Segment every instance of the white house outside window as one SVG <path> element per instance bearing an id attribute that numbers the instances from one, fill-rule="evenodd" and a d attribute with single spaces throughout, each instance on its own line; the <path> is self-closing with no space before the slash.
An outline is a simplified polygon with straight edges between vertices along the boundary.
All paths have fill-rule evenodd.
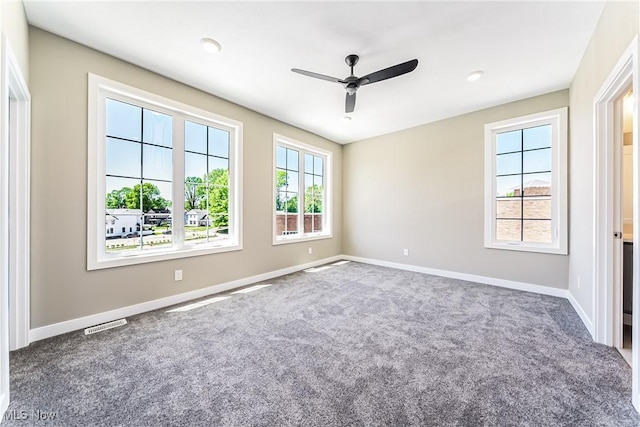
<path id="1" fill-rule="evenodd" d="M 567 108 L 554 110 L 485 125 L 485 247 L 491 248 L 567 254 Z"/>
<path id="2" fill-rule="evenodd" d="M 89 79 L 89 143 L 88 265 L 88 269 L 96 269 L 241 249 L 241 171 L 242 123 L 90 74 Z"/>

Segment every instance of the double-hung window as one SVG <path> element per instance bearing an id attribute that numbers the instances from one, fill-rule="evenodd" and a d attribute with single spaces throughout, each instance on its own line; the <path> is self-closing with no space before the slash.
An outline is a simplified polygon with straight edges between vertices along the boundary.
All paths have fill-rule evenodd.
<path id="1" fill-rule="evenodd" d="M 89 74 L 88 192 L 88 269 L 96 269 L 241 249 L 241 189 L 240 180 L 242 133 L 241 123 L 128 86 Z"/>
<path id="2" fill-rule="evenodd" d="M 567 254 L 567 108 L 553 110 L 485 125 L 485 247 L 491 248 L 563 254 Z"/>
<path id="3" fill-rule="evenodd" d="M 331 237 L 331 153 L 274 133 L 274 179 L 273 186 L 274 192 L 273 243 L 276 244 Z"/>

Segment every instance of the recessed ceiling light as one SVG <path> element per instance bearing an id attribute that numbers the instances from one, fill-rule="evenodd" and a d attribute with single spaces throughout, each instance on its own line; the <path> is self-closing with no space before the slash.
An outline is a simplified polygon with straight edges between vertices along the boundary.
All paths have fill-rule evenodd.
<path id="1" fill-rule="evenodd" d="M 348 116 L 343 116 L 342 119 L 343 122 L 348 123 L 352 120 L 352 117 Z"/>
<path id="2" fill-rule="evenodd" d="M 467 78 L 467 80 L 471 82 L 474 81 L 478 80 L 483 75 L 483 71 L 473 71 Z"/>
<path id="3" fill-rule="evenodd" d="M 204 38 L 200 40 L 202 47 L 206 52 L 214 54 L 219 52 L 221 49 L 221 45 L 217 41 L 210 38 Z"/>

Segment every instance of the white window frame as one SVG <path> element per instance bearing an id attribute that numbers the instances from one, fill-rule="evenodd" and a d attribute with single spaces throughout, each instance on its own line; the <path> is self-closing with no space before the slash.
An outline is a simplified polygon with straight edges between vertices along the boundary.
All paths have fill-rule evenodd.
<path id="1" fill-rule="evenodd" d="M 333 153 L 279 134 L 273 133 L 273 149 L 272 153 L 273 157 L 272 172 L 272 231 L 273 245 L 276 245 L 332 238 L 332 226 L 333 222 L 332 207 L 332 157 Z M 277 236 L 277 222 L 276 201 L 277 191 L 276 187 L 277 183 L 277 146 L 281 146 L 299 151 L 299 187 L 300 190 L 298 214 L 298 226 L 302 233 Z M 309 233 L 304 233 L 304 154 L 308 154 L 323 157 L 324 161 L 324 174 L 323 178 L 324 184 L 323 210 L 324 220 L 323 230 L 321 232 Z"/>
<path id="2" fill-rule="evenodd" d="M 484 248 L 546 253 L 567 255 L 568 251 L 567 188 L 567 133 L 568 107 L 556 109 L 487 124 L 485 126 L 485 215 Z M 551 185 L 552 221 L 551 225 L 552 235 L 552 242 L 546 243 L 496 240 L 496 174 L 496 134 L 540 125 L 552 125 L 552 143 L 551 147 L 552 155 Z"/>
<path id="3" fill-rule="evenodd" d="M 102 77 L 88 73 L 88 176 L 87 237 L 87 269 L 92 270 L 218 253 L 238 250 L 242 250 L 242 156 L 243 126 L 241 122 L 172 100 Z M 171 248 L 167 248 L 121 253 L 106 253 L 105 236 L 106 156 L 106 101 L 107 97 L 147 108 L 173 116 L 173 159 L 172 208 L 173 244 Z M 211 244 L 188 245 L 184 244 L 184 158 L 184 120 L 187 120 L 230 131 L 229 196 L 229 239 Z"/>

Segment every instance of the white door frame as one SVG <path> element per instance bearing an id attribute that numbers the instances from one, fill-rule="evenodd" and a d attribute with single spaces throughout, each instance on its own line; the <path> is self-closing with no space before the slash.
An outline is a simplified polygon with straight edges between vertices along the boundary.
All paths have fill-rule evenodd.
<path id="1" fill-rule="evenodd" d="M 9 307 L 10 351 L 29 345 L 30 313 L 30 131 L 31 97 L 17 60 L 9 43 L 3 38 L 3 68 L 6 81 L 3 82 L 3 102 L 10 100 L 8 107 L 12 118 L 9 132 L 3 130 L 3 137 L 8 138 L 9 156 L 9 250 Z"/>
<path id="2" fill-rule="evenodd" d="M 0 142 L 0 416 L 3 416 L 9 404 L 9 332 L 8 297 L 9 293 L 8 286 L 8 204 L 8 174 L 9 156 L 8 142 L 5 136 L 5 125 L 8 96 L 4 96 L 3 90 L 6 72 L 3 65 L 4 51 L 4 42 L 0 40 L 0 97 Z"/>
<path id="3" fill-rule="evenodd" d="M 29 234 L 30 212 L 30 129 L 31 97 L 17 60 L 4 34 L 0 42 L 0 415 L 4 413 L 9 403 L 9 351 L 29 345 L 30 314 L 30 238 Z"/>
<path id="4" fill-rule="evenodd" d="M 634 184 L 633 207 L 633 241 L 633 289 L 632 362 L 632 401 L 637 410 L 640 410 L 640 371 L 639 367 L 640 341 L 640 231 L 639 192 L 640 186 L 638 138 L 638 96 L 640 89 L 638 78 L 638 41 L 637 36 L 625 51 L 594 99 L 594 223 L 593 266 L 594 288 L 593 298 L 594 316 L 594 337 L 597 342 L 611 346 L 616 345 L 621 335 L 622 314 L 621 301 L 622 290 L 615 286 L 620 265 L 614 265 L 614 255 L 622 256 L 620 249 L 621 241 L 614 241 L 613 231 L 621 231 L 620 206 L 614 206 L 619 200 L 615 193 L 619 172 L 615 167 L 619 163 L 622 150 L 621 106 L 620 99 L 630 85 L 633 89 L 633 112 L 634 116 L 633 133 L 633 180 Z M 619 122 L 613 119 L 619 117 Z"/>

